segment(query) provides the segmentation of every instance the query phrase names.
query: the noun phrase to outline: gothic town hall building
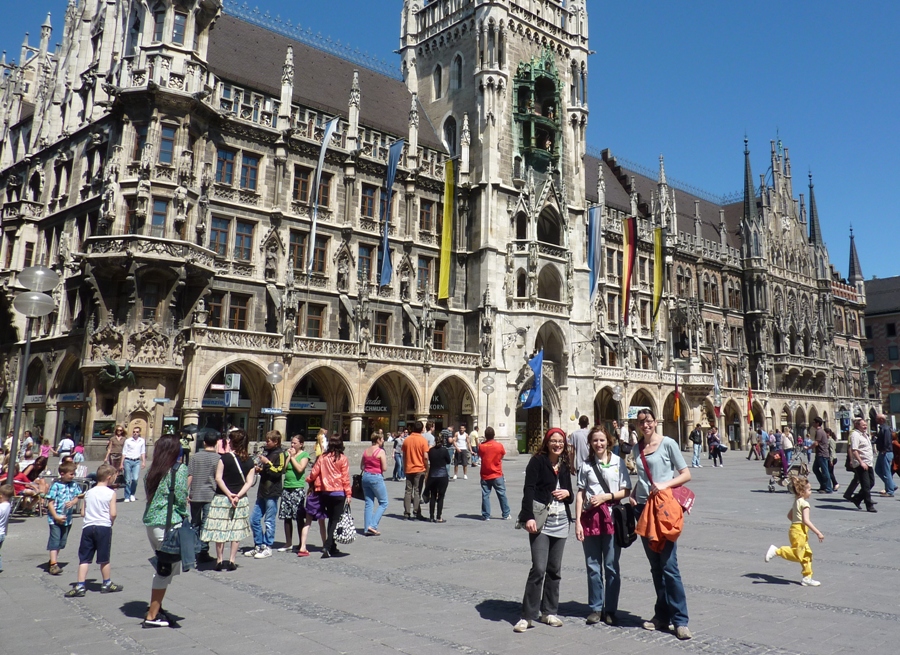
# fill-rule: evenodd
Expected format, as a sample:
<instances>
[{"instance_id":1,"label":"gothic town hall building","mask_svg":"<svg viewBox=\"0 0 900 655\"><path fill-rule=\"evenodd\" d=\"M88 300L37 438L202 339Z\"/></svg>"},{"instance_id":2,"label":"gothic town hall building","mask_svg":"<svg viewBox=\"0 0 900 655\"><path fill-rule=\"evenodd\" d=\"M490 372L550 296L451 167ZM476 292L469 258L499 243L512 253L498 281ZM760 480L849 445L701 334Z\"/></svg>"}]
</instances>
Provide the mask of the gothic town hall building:
<instances>
[{"instance_id":1,"label":"gothic town hall building","mask_svg":"<svg viewBox=\"0 0 900 655\"><path fill-rule=\"evenodd\" d=\"M32 264L52 267L63 280L53 293L57 311L34 323L26 377L24 429L38 429L53 442L72 430L97 456L115 424L141 425L152 437L183 424L244 426L255 437L272 425L287 434L313 434L322 426L358 442L378 427L392 430L426 416L441 425L493 425L500 439L525 445L545 426L574 427L577 414L605 424L647 405L657 411L666 434L679 435L673 416L677 370L683 426L716 422L737 446L746 440L749 390L755 422L769 429L789 425L801 433L816 415L838 430L844 412L870 412L861 340L865 294L861 266L853 247L847 279L838 274L823 241L812 181L796 197L789 151L775 142L751 164L751 143L735 141L735 184L743 179L743 200L717 201L668 184L662 156L656 171L641 171L587 145L589 44L586 0L400 0L400 71L395 73L278 21L218 0L70 0L65 16L40 26L40 39L3 61L0 85L0 285L0 408L4 432L11 424L26 325L11 303L22 289L16 274ZM628 326L622 322L622 223L636 216L638 242ZM602 265L595 302L590 301L586 213L595 205L602 211ZM665 227L663 307L654 325L651 315L654 227ZM527 360L543 349L543 407L522 410L522 398L535 382ZM405 142L390 200L384 188L389 146L401 137ZM319 187L313 188L326 124L337 116L339 126L327 145ZM378 284L386 217L393 277ZM453 204L445 219L445 161L455 162ZM437 294L442 261L449 276L449 298ZM273 361L284 364L283 380L266 380Z\"/></svg>"}]
</instances>

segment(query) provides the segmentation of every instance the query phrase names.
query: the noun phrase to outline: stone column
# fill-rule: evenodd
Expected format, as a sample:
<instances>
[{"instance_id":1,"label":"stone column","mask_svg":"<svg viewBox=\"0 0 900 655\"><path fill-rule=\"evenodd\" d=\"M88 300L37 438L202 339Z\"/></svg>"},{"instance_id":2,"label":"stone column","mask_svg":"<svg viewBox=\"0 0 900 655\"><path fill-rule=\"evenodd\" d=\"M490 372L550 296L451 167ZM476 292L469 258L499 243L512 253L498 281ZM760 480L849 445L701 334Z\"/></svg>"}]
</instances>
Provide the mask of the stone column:
<instances>
[{"instance_id":1,"label":"stone column","mask_svg":"<svg viewBox=\"0 0 900 655\"><path fill-rule=\"evenodd\" d=\"M195 408L182 408L182 426L193 425L199 425L199 409Z\"/></svg>"},{"instance_id":2,"label":"stone column","mask_svg":"<svg viewBox=\"0 0 900 655\"><path fill-rule=\"evenodd\" d=\"M288 439L289 437L286 432L287 428L287 415L282 414L274 416L273 425L273 429L279 431L282 435L284 439Z\"/></svg>"},{"instance_id":3,"label":"stone column","mask_svg":"<svg viewBox=\"0 0 900 655\"><path fill-rule=\"evenodd\" d=\"M350 442L360 442L361 438L363 419L363 414L357 413L352 413L350 421Z\"/></svg>"},{"instance_id":4,"label":"stone column","mask_svg":"<svg viewBox=\"0 0 900 655\"><path fill-rule=\"evenodd\" d=\"M48 402L45 406L45 416L43 432L43 437L49 439L51 444L56 445L56 441L58 425L58 410L56 405ZM87 442L86 436L83 431L82 438L82 444Z\"/></svg>"}]
</instances>

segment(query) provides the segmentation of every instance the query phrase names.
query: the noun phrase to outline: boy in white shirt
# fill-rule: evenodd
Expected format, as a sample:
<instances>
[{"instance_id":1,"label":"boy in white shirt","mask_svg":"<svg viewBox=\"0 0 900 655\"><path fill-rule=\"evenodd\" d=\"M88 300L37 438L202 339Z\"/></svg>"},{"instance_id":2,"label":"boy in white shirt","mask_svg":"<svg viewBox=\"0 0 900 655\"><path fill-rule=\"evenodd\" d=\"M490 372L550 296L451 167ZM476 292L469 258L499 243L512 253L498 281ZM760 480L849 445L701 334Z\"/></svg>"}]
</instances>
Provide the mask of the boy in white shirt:
<instances>
[{"instance_id":1,"label":"boy in white shirt","mask_svg":"<svg viewBox=\"0 0 900 655\"><path fill-rule=\"evenodd\" d=\"M102 578L101 593L109 593L122 591L124 586L111 582L111 548L112 526L117 514L116 507L116 492L109 487L110 479L114 479L116 468L104 463L97 469L97 485L85 493L82 514L84 520L79 549L79 564L76 584L65 593L66 597L84 597L86 590L85 585L86 575L95 555L101 570Z\"/></svg>"},{"instance_id":2,"label":"boy in white shirt","mask_svg":"<svg viewBox=\"0 0 900 655\"><path fill-rule=\"evenodd\" d=\"M4 485L0 486L0 549L6 537L7 525L11 510L11 499L15 494L13 485ZM0 572L3 572L2 562L2 558L0 558Z\"/></svg>"}]
</instances>

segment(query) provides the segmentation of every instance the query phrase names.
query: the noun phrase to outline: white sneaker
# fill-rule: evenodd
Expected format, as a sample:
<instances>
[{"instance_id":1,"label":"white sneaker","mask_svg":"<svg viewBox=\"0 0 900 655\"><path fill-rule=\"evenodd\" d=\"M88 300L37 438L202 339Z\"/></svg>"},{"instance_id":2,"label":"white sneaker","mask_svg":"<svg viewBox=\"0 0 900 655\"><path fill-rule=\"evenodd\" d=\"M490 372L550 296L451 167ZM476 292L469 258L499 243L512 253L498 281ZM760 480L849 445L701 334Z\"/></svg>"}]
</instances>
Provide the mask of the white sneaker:
<instances>
[{"instance_id":1,"label":"white sneaker","mask_svg":"<svg viewBox=\"0 0 900 655\"><path fill-rule=\"evenodd\" d=\"M261 547L256 546L244 552L244 556L247 557L255 557L257 553L261 552Z\"/></svg>"},{"instance_id":2,"label":"white sneaker","mask_svg":"<svg viewBox=\"0 0 900 655\"><path fill-rule=\"evenodd\" d=\"M802 578L801 583L804 586L810 586L815 587L820 586L821 582L814 580L811 576L807 576Z\"/></svg>"},{"instance_id":3,"label":"white sneaker","mask_svg":"<svg viewBox=\"0 0 900 655\"><path fill-rule=\"evenodd\" d=\"M529 628L533 626L531 620L521 619L515 625L513 629L515 633L521 633L525 632Z\"/></svg>"},{"instance_id":4,"label":"white sneaker","mask_svg":"<svg viewBox=\"0 0 900 655\"><path fill-rule=\"evenodd\" d=\"M136 499L134 495L131 495L130 497L130 501L132 502L136 502Z\"/></svg>"},{"instance_id":5,"label":"white sneaker","mask_svg":"<svg viewBox=\"0 0 900 655\"><path fill-rule=\"evenodd\" d=\"M254 558L258 559L262 559L271 557L272 555L271 549L267 545L260 550L254 554Z\"/></svg>"},{"instance_id":6,"label":"white sneaker","mask_svg":"<svg viewBox=\"0 0 900 655\"><path fill-rule=\"evenodd\" d=\"M772 559L777 555L777 547L771 544L766 553L765 558L765 562L769 562Z\"/></svg>"},{"instance_id":7,"label":"white sneaker","mask_svg":"<svg viewBox=\"0 0 900 655\"><path fill-rule=\"evenodd\" d=\"M457 475L453 475L452 478L452 480L457 480Z\"/></svg>"},{"instance_id":8,"label":"white sneaker","mask_svg":"<svg viewBox=\"0 0 900 655\"><path fill-rule=\"evenodd\" d=\"M131 502L129 497L126 496L122 501L126 503Z\"/></svg>"},{"instance_id":9,"label":"white sneaker","mask_svg":"<svg viewBox=\"0 0 900 655\"><path fill-rule=\"evenodd\" d=\"M544 615L539 618L541 622L552 627L562 627L563 623L561 619L555 615Z\"/></svg>"},{"instance_id":10,"label":"white sneaker","mask_svg":"<svg viewBox=\"0 0 900 655\"><path fill-rule=\"evenodd\" d=\"M464 474L463 478L466 480L468 479L468 476Z\"/></svg>"}]
</instances>

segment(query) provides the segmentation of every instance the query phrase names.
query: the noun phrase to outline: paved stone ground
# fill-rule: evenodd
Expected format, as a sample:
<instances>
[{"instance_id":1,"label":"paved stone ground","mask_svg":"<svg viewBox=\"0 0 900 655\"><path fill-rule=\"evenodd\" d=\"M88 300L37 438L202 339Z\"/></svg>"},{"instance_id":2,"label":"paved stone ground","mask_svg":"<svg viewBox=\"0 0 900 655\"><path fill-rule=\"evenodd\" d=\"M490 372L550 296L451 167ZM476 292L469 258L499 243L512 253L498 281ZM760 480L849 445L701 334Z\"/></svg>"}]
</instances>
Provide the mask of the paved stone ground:
<instances>
[{"instance_id":1,"label":"paved stone ground","mask_svg":"<svg viewBox=\"0 0 900 655\"><path fill-rule=\"evenodd\" d=\"M565 555L561 599L562 629L540 625L519 636L512 633L530 560L525 532L514 530L513 521L501 521L494 497L494 521L481 522L477 472L450 485L444 525L402 521L402 483L387 482L391 504L381 526L382 538L361 538L346 548L349 557L325 560L278 554L261 561L240 557L236 573L192 572L175 578L164 603L169 612L180 617L180 629L143 629L139 626L150 592L150 551L140 518L145 503L121 504L114 534L113 578L126 586L121 594L99 595L99 569L91 568L87 598L65 599L63 594L75 577L80 520L61 559L66 574L51 578L45 571L46 518L13 519L2 553L5 570L0 576L0 652L58 655L178 653L229 655L318 653L409 654L568 653L716 653L742 655L805 653L883 652L896 645L900 624L896 589L900 565L892 555L899 547L900 502L881 498L878 515L859 512L839 496L813 496L812 520L826 535L825 544L814 543L816 588L801 587L799 565L777 559L766 565L762 557L770 543L786 544L790 496L782 490L770 495L761 463L726 454L726 468L693 469L697 506L679 543L681 569L686 585L694 640L680 643L668 634L645 632L638 623L651 614L654 596L646 560L639 543L622 554L621 627L586 626L586 587L582 550L571 532ZM518 510L526 457L505 462L512 506ZM362 522L362 503L353 501L357 526ZM844 486L850 476L841 470L838 478Z\"/></svg>"}]
</instances>

